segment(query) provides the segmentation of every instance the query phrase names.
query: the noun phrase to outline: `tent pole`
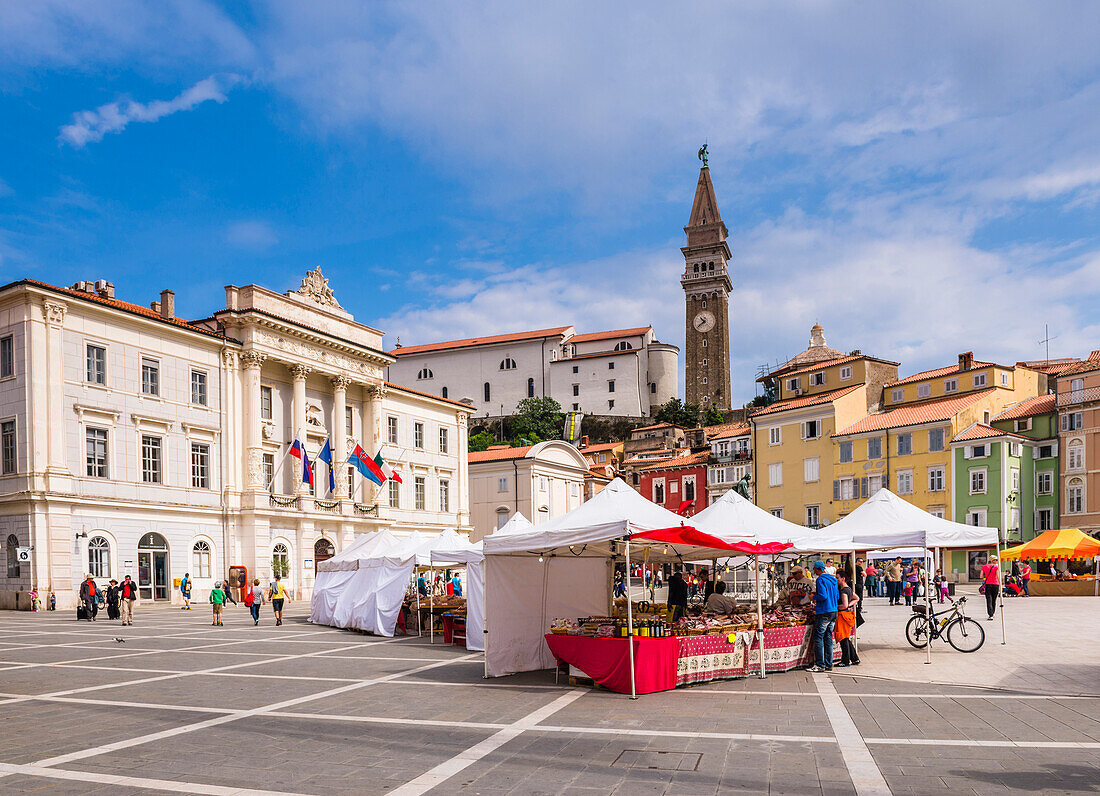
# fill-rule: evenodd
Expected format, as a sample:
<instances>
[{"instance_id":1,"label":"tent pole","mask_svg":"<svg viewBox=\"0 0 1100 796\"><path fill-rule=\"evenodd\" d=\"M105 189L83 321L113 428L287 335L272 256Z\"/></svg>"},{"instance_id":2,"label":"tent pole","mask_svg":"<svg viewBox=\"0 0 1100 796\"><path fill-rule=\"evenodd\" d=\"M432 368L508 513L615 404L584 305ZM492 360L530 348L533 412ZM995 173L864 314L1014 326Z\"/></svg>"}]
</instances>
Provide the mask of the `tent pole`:
<instances>
[{"instance_id":1,"label":"tent pole","mask_svg":"<svg viewBox=\"0 0 1100 796\"><path fill-rule=\"evenodd\" d=\"M422 628L421 609L418 580L418 576L414 576L414 580L416 591L416 599L418 623L418 637L422 637Z\"/></svg>"},{"instance_id":2,"label":"tent pole","mask_svg":"<svg viewBox=\"0 0 1100 796\"><path fill-rule=\"evenodd\" d=\"M759 554L754 554L755 587L757 607L757 630L759 642L760 666L759 679L766 679L765 645L764 640L764 628L762 618L762 595L760 587L760 573Z\"/></svg>"},{"instance_id":3,"label":"tent pole","mask_svg":"<svg viewBox=\"0 0 1100 796\"><path fill-rule=\"evenodd\" d=\"M926 615L928 619L929 638L927 639L926 650L926 664L931 664L932 630L934 620L932 616L932 606L930 596L930 592L926 584L925 588L926 608ZM924 552L922 562L926 566L928 557L928 552L927 543L925 542ZM918 574L918 587L920 583L920 579ZM926 572L926 582L928 579Z\"/></svg>"},{"instance_id":4,"label":"tent pole","mask_svg":"<svg viewBox=\"0 0 1100 796\"><path fill-rule=\"evenodd\" d=\"M998 583L998 605L1000 616L1000 621L1002 632L1002 640L1001 644L1005 645L1007 641L1006 636L1006 626L1003 607L1004 581L1003 573L1001 569L1003 565L1003 560L1001 556L1001 532L998 528L997 559Z\"/></svg>"},{"instance_id":5,"label":"tent pole","mask_svg":"<svg viewBox=\"0 0 1100 796\"><path fill-rule=\"evenodd\" d=\"M1096 556L1094 559L1096 563L1096 568L1094 580L1094 596L1100 596L1100 556Z\"/></svg>"},{"instance_id":6,"label":"tent pole","mask_svg":"<svg viewBox=\"0 0 1100 796\"><path fill-rule=\"evenodd\" d=\"M628 627L627 635L628 647L628 652L631 680L631 699L637 699L636 688L634 646L634 630L632 620L632 607L628 585L626 603ZM625 541L625 561L627 580L628 584L631 567L630 558L630 541L628 536Z\"/></svg>"},{"instance_id":7,"label":"tent pole","mask_svg":"<svg viewBox=\"0 0 1100 796\"><path fill-rule=\"evenodd\" d=\"M429 571L430 575L429 579L430 597L429 621L430 631L430 643L434 644L434 567L430 567Z\"/></svg>"}]
</instances>

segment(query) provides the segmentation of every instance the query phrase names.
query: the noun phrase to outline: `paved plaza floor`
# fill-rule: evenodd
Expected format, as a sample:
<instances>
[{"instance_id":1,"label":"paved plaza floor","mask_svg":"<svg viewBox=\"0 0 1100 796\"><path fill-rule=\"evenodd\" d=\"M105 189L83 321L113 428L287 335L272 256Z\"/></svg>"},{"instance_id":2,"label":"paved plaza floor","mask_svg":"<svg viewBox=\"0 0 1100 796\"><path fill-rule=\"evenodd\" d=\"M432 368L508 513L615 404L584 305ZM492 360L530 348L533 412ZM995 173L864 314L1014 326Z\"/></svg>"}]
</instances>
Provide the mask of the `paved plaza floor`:
<instances>
[{"instance_id":1,"label":"paved plaza floor","mask_svg":"<svg viewBox=\"0 0 1100 796\"><path fill-rule=\"evenodd\" d=\"M291 604L286 625L274 628L269 611L255 628L244 607L228 608L221 629L209 626L209 611L140 606L132 628L113 622L77 623L69 613L0 613L0 793L375 794L723 794L727 793L880 794L1090 793L1100 789L1100 599L1043 598L1008 602L1009 639L1002 647L999 623L983 623L989 633L984 649L968 656L937 646L931 667L901 636L908 611L871 601L862 649L864 665L829 675L798 672L700 686L638 698L556 684L551 671L485 681L481 655L415 638L384 639L308 624L306 604Z\"/></svg>"}]
</instances>

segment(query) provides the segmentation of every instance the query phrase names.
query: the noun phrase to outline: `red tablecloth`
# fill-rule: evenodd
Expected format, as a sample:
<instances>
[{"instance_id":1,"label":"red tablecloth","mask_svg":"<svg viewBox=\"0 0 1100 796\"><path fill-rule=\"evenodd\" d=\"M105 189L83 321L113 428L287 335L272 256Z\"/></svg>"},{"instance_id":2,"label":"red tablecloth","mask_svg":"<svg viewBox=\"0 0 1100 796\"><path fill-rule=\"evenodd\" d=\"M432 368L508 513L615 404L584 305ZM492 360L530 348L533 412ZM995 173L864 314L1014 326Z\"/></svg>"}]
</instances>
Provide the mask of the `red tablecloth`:
<instances>
[{"instance_id":1,"label":"red tablecloth","mask_svg":"<svg viewBox=\"0 0 1100 796\"><path fill-rule=\"evenodd\" d=\"M442 619L444 642L448 644L456 643L454 637L454 633L456 622L456 616L449 614L443 614ZM465 645L465 639L464 634L461 634L464 647ZM464 624L465 620L463 617L462 621ZM462 629L464 630L464 625Z\"/></svg>"},{"instance_id":2,"label":"red tablecloth","mask_svg":"<svg viewBox=\"0 0 1100 796\"><path fill-rule=\"evenodd\" d=\"M631 690L628 640L623 638L601 638L552 634L546 634L545 639L552 653L558 661L567 663L582 671L596 683L616 692L629 694ZM676 637L654 638L634 637L636 693L643 694L674 689L677 684L677 662L680 642Z\"/></svg>"}]
</instances>

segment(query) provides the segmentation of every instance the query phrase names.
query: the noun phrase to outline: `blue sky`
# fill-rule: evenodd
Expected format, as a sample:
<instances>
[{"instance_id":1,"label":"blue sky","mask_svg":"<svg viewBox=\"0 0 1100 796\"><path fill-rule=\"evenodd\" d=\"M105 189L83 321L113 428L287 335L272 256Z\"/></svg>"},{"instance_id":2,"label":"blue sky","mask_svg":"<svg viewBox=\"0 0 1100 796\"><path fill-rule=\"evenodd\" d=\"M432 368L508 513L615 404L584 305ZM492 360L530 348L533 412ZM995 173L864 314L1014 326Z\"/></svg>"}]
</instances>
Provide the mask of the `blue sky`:
<instances>
[{"instance_id":1,"label":"blue sky","mask_svg":"<svg viewBox=\"0 0 1100 796\"><path fill-rule=\"evenodd\" d=\"M163 287L176 289L178 312L198 318L219 306L224 284L256 282L279 290L294 289L304 272L320 264L340 300L356 317L408 343L567 324L586 330L653 324L661 340L683 343L680 249L697 173L696 149L709 140L712 174L733 252L732 354L735 397L750 399L756 369L802 350L814 321L824 324L830 344L902 361L902 373L949 363L960 350L1003 362L1040 357L1043 323L1051 324L1051 355L1083 355L1100 346L1100 129L1100 6L1084 3L869 4L813 2L787 4L431 3L0 3L0 276L68 284L79 279L109 278L122 298L148 304Z\"/></svg>"}]
</instances>

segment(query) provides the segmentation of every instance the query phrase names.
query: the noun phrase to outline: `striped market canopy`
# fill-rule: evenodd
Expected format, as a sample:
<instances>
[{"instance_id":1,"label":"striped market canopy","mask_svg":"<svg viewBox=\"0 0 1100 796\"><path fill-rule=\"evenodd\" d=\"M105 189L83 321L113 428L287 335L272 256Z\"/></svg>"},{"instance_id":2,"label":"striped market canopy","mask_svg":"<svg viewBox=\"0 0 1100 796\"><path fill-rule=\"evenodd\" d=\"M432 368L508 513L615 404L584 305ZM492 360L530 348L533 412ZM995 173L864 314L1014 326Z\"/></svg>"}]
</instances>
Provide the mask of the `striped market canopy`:
<instances>
[{"instance_id":1,"label":"striped market canopy","mask_svg":"<svg viewBox=\"0 0 1100 796\"><path fill-rule=\"evenodd\" d=\"M1100 541L1083 533L1077 529L1047 530L1027 543L1001 551L1002 558L1008 560L1088 559L1100 555Z\"/></svg>"}]
</instances>

